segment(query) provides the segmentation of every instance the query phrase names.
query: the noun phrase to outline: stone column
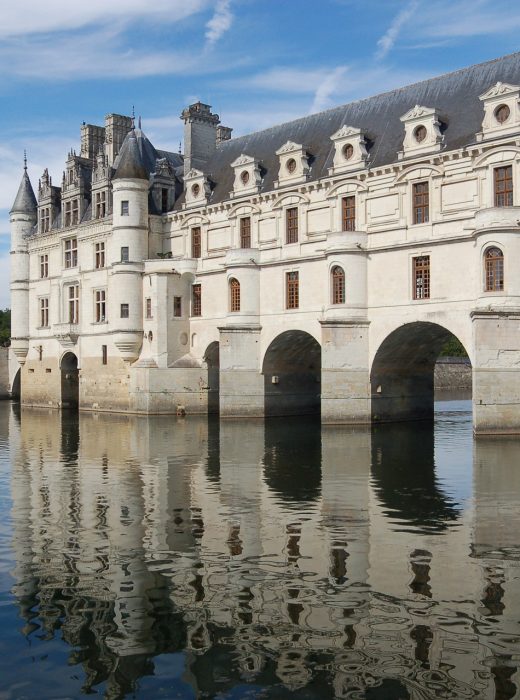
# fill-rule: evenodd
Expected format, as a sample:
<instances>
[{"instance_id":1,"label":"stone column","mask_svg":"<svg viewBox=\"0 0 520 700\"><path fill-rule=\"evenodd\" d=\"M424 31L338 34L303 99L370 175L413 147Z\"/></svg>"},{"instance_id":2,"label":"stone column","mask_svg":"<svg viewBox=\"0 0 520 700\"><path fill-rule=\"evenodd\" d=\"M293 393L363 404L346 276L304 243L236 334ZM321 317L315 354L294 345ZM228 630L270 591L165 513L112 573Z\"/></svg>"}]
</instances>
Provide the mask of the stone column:
<instances>
[{"instance_id":1,"label":"stone column","mask_svg":"<svg viewBox=\"0 0 520 700\"><path fill-rule=\"evenodd\" d=\"M497 434L520 433L520 308L488 308L472 311L473 335L475 354L473 369L473 394L474 428L475 434Z\"/></svg>"},{"instance_id":2,"label":"stone column","mask_svg":"<svg viewBox=\"0 0 520 700\"><path fill-rule=\"evenodd\" d=\"M349 319L336 319L321 320L322 332L321 416L323 424L341 423L358 424L370 424L370 389L368 343L368 320L359 318Z\"/></svg>"},{"instance_id":3,"label":"stone column","mask_svg":"<svg viewBox=\"0 0 520 700\"><path fill-rule=\"evenodd\" d=\"M230 324L219 328L220 334L220 414L221 418L230 417L264 417L264 378L261 373L260 362L260 338L261 326L254 324Z\"/></svg>"}]
</instances>

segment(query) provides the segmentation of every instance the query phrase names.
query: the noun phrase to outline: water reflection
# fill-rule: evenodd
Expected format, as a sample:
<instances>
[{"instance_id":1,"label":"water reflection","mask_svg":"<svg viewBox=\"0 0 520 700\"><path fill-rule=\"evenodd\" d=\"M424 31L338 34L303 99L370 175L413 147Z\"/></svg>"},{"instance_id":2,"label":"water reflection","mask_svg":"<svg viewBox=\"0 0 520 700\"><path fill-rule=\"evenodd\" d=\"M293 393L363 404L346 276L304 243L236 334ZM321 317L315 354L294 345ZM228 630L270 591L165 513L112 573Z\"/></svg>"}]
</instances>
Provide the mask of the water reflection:
<instances>
[{"instance_id":1,"label":"water reflection","mask_svg":"<svg viewBox=\"0 0 520 700\"><path fill-rule=\"evenodd\" d=\"M520 576L520 440L474 442L474 503L457 502L436 474L433 432L413 426L382 427L373 433L285 420L247 423L84 414L75 420L58 413L23 409L20 424L12 414L10 421L14 598L20 620L10 623L26 637L27 648L14 636L15 662L2 675L11 697L74 697L95 691L106 697L216 697L309 698L514 698L520 691ZM465 423L460 456L472 470L471 424ZM19 689L21 667L25 667L23 689Z\"/></svg>"}]
</instances>

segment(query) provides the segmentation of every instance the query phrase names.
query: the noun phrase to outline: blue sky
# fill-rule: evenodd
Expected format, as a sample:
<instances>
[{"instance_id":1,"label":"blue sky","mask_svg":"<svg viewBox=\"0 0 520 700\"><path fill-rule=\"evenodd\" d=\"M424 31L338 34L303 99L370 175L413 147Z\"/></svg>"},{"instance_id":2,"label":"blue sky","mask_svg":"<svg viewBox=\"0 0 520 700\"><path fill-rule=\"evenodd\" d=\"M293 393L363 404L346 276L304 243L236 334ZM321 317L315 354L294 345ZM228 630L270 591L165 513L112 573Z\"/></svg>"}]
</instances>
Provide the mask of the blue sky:
<instances>
[{"instance_id":1,"label":"blue sky","mask_svg":"<svg viewBox=\"0 0 520 700\"><path fill-rule=\"evenodd\" d=\"M82 121L101 125L107 112L130 114L134 104L136 115L142 115L143 130L157 147L177 150L182 137L181 108L198 99L208 103L238 135L519 50L520 3L515 0L267 0L90 0L20 0L3 6L0 27L0 107L0 309L8 306L9 211L21 176L24 147L28 151L29 171L34 189L45 166L59 185L66 155L71 146L79 150L79 127Z\"/></svg>"}]
</instances>

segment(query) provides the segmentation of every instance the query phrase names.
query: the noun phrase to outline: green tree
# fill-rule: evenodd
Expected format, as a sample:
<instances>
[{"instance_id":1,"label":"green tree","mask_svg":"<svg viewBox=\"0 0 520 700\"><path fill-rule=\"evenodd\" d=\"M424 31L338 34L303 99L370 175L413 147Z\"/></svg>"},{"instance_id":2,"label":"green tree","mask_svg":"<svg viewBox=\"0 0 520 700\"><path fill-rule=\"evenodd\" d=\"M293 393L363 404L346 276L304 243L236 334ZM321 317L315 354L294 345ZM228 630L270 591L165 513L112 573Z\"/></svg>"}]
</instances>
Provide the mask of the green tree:
<instances>
[{"instance_id":1,"label":"green tree","mask_svg":"<svg viewBox=\"0 0 520 700\"><path fill-rule=\"evenodd\" d=\"M462 357L467 358L468 356L466 351L464 347L460 341L453 335L445 344L441 350L439 357Z\"/></svg>"},{"instance_id":2,"label":"green tree","mask_svg":"<svg viewBox=\"0 0 520 700\"><path fill-rule=\"evenodd\" d=\"M11 332L11 312L9 308L4 310L0 310L0 345L9 345Z\"/></svg>"}]
</instances>

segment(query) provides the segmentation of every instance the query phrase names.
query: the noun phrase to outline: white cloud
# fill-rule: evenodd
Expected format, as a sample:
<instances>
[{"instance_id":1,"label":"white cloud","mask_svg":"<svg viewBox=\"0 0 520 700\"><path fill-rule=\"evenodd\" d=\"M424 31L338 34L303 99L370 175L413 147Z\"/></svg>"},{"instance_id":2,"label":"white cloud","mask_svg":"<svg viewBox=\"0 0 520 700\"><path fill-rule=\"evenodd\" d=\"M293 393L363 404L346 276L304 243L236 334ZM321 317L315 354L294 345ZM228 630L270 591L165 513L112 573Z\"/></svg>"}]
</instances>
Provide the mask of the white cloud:
<instances>
[{"instance_id":1,"label":"white cloud","mask_svg":"<svg viewBox=\"0 0 520 700\"><path fill-rule=\"evenodd\" d=\"M142 0L90 0L83 2L76 0L18 0L14 3L2 3L2 20L0 24L0 37L10 37L30 34L78 29L93 24L110 26L116 23L120 25L138 21L175 23L201 11L208 6L210 0L156 0L152 3Z\"/></svg>"},{"instance_id":2,"label":"white cloud","mask_svg":"<svg viewBox=\"0 0 520 700\"><path fill-rule=\"evenodd\" d=\"M213 46L231 27L233 20L233 15L230 10L231 0L217 0L214 16L206 23L206 38L208 47Z\"/></svg>"},{"instance_id":3,"label":"white cloud","mask_svg":"<svg viewBox=\"0 0 520 700\"><path fill-rule=\"evenodd\" d=\"M331 97L337 92L338 88L341 84L348 69L347 66L339 66L329 73L321 83L316 90L310 112L316 112L324 110L331 105Z\"/></svg>"},{"instance_id":4,"label":"white cloud","mask_svg":"<svg viewBox=\"0 0 520 700\"><path fill-rule=\"evenodd\" d=\"M294 94L311 95L315 93L331 74L338 70L338 68L322 67L310 69L276 66L261 73L243 78L221 82L221 84L238 88L242 87ZM346 70L346 67L340 67L341 70Z\"/></svg>"},{"instance_id":5,"label":"white cloud","mask_svg":"<svg viewBox=\"0 0 520 700\"><path fill-rule=\"evenodd\" d=\"M516 32L520 29L520 9L517 3L514 9L509 2L505 2L485 0L440 0L433 6L426 7L417 16L414 31L420 35L428 37L443 38L489 36L500 34L510 34Z\"/></svg>"},{"instance_id":6,"label":"white cloud","mask_svg":"<svg viewBox=\"0 0 520 700\"><path fill-rule=\"evenodd\" d=\"M418 0L411 0L406 7L402 9L394 19L386 32L377 42L378 49L376 55L376 59L383 59L393 47L402 28L411 18L414 14L418 6Z\"/></svg>"}]
</instances>

